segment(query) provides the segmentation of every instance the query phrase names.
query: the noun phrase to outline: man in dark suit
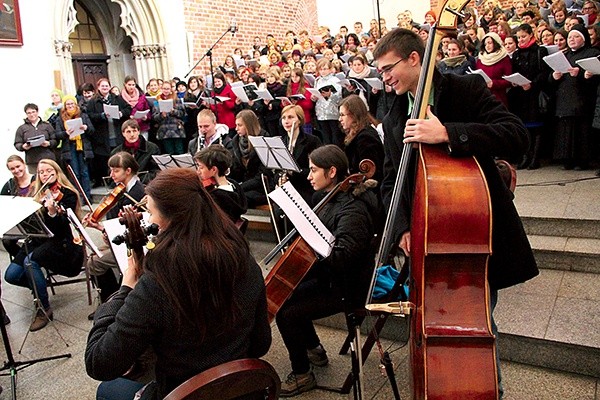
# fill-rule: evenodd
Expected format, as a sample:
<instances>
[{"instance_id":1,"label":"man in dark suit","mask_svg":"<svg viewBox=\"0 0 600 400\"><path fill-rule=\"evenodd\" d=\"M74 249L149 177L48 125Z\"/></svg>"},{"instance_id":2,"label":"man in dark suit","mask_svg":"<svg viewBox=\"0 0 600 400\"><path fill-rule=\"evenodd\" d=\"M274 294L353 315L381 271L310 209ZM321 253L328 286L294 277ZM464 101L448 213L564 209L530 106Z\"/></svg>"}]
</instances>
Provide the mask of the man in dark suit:
<instances>
[{"instance_id":1,"label":"man in dark suit","mask_svg":"<svg viewBox=\"0 0 600 400\"><path fill-rule=\"evenodd\" d=\"M536 276L538 272L531 248L512 200L513 196L502 180L495 165L494 157L515 161L521 158L528 146L527 132L521 121L507 110L490 92L481 78L470 75L465 76L441 75L436 69L433 79L433 94L430 98L427 119L411 119L410 114L421 71L424 49L424 44L417 34L405 29L395 29L381 39L374 51L374 56L384 82L394 89L396 96L390 111L383 120L385 156L382 192L385 207L389 209L404 144L424 143L443 146L451 157L475 156L486 178L492 205L492 254L489 259L488 270L488 279L490 290L490 307L492 312L496 302L498 290L523 282ZM409 183L403 193L394 235L403 251L410 256L410 232L412 187L414 182Z\"/></svg>"}]
</instances>

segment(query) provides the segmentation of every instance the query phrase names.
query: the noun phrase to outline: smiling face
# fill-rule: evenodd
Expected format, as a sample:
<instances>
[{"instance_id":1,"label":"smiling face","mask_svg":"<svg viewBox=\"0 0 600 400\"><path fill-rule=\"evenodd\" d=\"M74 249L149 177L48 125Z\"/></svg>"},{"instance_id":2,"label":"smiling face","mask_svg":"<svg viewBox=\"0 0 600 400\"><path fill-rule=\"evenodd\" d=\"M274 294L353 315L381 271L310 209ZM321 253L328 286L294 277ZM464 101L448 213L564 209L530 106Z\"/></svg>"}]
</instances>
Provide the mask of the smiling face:
<instances>
[{"instance_id":1,"label":"smiling face","mask_svg":"<svg viewBox=\"0 0 600 400\"><path fill-rule=\"evenodd\" d=\"M560 33L556 33L554 36L554 44L558 46L559 50L562 50L566 48L567 46L567 42L565 37Z\"/></svg>"},{"instance_id":2,"label":"smiling face","mask_svg":"<svg viewBox=\"0 0 600 400\"><path fill-rule=\"evenodd\" d=\"M11 161L7 163L7 167L15 179L18 180L24 176L26 170L26 166L23 162L16 160L15 161Z\"/></svg>"},{"instance_id":3,"label":"smiling face","mask_svg":"<svg viewBox=\"0 0 600 400\"><path fill-rule=\"evenodd\" d=\"M102 80L99 84L97 89L99 93L102 97L106 97L110 91L111 87L109 82L105 80Z\"/></svg>"},{"instance_id":4,"label":"smiling face","mask_svg":"<svg viewBox=\"0 0 600 400\"><path fill-rule=\"evenodd\" d=\"M409 91L414 94L415 93L421 66L419 57L417 53L413 51L406 60L395 54L396 53L392 51L383 55L377 59L377 64L384 83L392 88L398 96Z\"/></svg>"},{"instance_id":5,"label":"smiling face","mask_svg":"<svg viewBox=\"0 0 600 400\"><path fill-rule=\"evenodd\" d=\"M531 40L533 36L533 35L528 33L528 32L521 30L520 29L517 33L517 38L519 47L525 47Z\"/></svg>"},{"instance_id":6,"label":"smiling face","mask_svg":"<svg viewBox=\"0 0 600 400\"><path fill-rule=\"evenodd\" d=\"M25 112L26 112L26 116L28 121L33 124L34 123L39 119L39 115L38 110L36 110L32 108L28 108Z\"/></svg>"}]
</instances>

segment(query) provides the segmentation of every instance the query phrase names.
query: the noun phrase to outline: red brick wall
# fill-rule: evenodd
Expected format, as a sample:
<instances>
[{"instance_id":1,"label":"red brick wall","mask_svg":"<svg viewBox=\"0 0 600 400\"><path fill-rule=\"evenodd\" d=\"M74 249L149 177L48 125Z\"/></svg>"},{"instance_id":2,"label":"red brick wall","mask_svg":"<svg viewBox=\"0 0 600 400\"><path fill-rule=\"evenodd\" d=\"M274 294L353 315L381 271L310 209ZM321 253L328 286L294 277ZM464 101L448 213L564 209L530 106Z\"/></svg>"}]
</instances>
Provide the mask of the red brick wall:
<instances>
[{"instance_id":1,"label":"red brick wall","mask_svg":"<svg viewBox=\"0 0 600 400\"><path fill-rule=\"evenodd\" d=\"M264 0L256 1L222 0L184 0L185 30L189 32L194 32L194 41L193 58L197 61L208 49L229 27L231 20L235 18L239 32L232 38L231 34L227 34L213 51L213 62L215 66L222 64L227 54L232 54L234 49L240 47L245 54L251 48L254 36L261 36L264 45L266 34L271 33L276 37L281 45L286 31L290 29L297 33L302 29L306 29L312 34L317 34L318 26L316 0ZM208 72L208 62L203 62L196 68L195 73L202 74Z\"/></svg>"},{"instance_id":2,"label":"red brick wall","mask_svg":"<svg viewBox=\"0 0 600 400\"><path fill-rule=\"evenodd\" d=\"M445 2L441 0L430 0L431 5L431 9L438 11L439 6ZM500 0L500 7L504 9L509 8L513 1L511 0ZM475 2L471 1L467 6L475 7L474 6Z\"/></svg>"}]
</instances>

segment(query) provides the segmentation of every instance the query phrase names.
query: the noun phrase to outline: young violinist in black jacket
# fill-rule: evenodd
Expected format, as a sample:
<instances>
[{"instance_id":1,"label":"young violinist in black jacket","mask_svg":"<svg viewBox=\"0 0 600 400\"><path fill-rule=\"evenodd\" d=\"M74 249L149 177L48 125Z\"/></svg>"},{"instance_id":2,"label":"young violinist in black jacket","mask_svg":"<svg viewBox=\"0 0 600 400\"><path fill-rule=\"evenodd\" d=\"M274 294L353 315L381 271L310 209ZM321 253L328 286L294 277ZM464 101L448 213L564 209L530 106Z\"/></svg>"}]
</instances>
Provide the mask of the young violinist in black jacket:
<instances>
[{"instance_id":1,"label":"young violinist in black jacket","mask_svg":"<svg viewBox=\"0 0 600 400\"><path fill-rule=\"evenodd\" d=\"M37 178L33 187L34 200L40 202L44 206L41 211L44 223L55 236L45 239L34 239L27 247L29 254L25 254L25 247L23 247L8 267L5 274L5 280L9 283L19 286L33 288L29 273L25 268L26 258L30 260L33 279L41 304L46 312L37 309L35 317L30 327L30 331L34 331L44 328L53 316L48 297L46 279L41 266L55 273L67 276L75 276L80 273L83 263L83 246L74 243L70 223L66 214L65 210L70 208L79 216L80 210L79 197L76 190L69 181L55 161L48 159L41 159L37 167Z\"/></svg>"},{"instance_id":2,"label":"young violinist in black jacket","mask_svg":"<svg viewBox=\"0 0 600 400\"><path fill-rule=\"evenodd\" d=\"M301 283L297 286L292 295L283 305L276 316L276 322L288 352L292 367L292 371L282 383L280 396L290 397L312 389L316 386L316 379L310 365L324 366L328 364L328 359L313 325L313 320L326 317L346 310L350 310L365 302L373 266L374 248L372 241L375 231L376 221L380 214L380 205L378 197L371 189L377 184L373 181L369 181L352 188L347 192L332 192L337 183L341 182L348 176L348 160L343 151L336 145L325 145L311 152L309 157L310 169L308 179L315 191L314 200L316 204L325 196L333 194L322 210L318 213L318 217L337 239L330 255L313 266Z\"/></svg>"}]
</instances>

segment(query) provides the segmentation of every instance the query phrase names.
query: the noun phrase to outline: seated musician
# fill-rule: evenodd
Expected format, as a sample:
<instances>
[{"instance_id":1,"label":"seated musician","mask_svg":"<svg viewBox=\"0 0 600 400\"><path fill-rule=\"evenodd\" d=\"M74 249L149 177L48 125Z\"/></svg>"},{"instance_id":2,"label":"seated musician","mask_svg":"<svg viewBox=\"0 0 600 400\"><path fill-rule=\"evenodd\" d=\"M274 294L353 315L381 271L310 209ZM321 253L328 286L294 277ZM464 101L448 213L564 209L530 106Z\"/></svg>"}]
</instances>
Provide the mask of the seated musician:
<instances>
[{"instance_id":1,"label":"seated musician","mask_svg":"<svg viewBox=\"0 0 600 400\"><path fill-rule=\"evenodd\" d=\"M314 388L317 382L310 365L323 366L328 365L328 358L311 321L357 307L365 302L373 266L374 248L371 244L375 231L376 219L379 214L380 204L378 197L370 188L375 186L375 181L368 181L347 192L340 192L334 195L317 216L337 239L331 255L315 264L276 315L276 322L289 354L292 370L282 384L280 396L291 397ZM314 201L318 202L348 175L348 161L343 151L335 145L326 145L311 152L309 157L310 169L308 180L316 191Z\"/></svg>"},{"instance_id":2,"label":"seated musician","mask_svg":"<svg viewBox=\"0 0 600 400\"><path fill-rule=\"evenodd\" d=\"M142 135L140 135L140 127L138 123L135 119L129 119L122 124L121 131L124 139L122 144L113 149L111 154L114 155L122 151L130 153L135 159L138 165L138 170L147 172L143 177L143 183L148 183L157 174L158 168L152 156L160 154L159 146L149 141Z\"/></svg>"},{"instance_id":3,"label":"seated musician","mask_svg":"<svg viewBox=\"0 0 600 400\"><path fill-rule=\"evenodd\" d=\"M83 247L74 243L71 227L64 209L71 208L78 216L80 212L79 196L76 191L55 161L48 159L41 159L37 166L37 178L32 189L34 200L43 204L42 213L44 223L54 235L51 239L34 239L27 245L28 256L23 246L6 270L5 279L8 283L32 289L34 283L43 309L36 310L35 317L30 326L30 331L36 331L45 327L53 315L48 296L46 281L42 267L54 273L72 277L80 273L83 262ZM31 268L31 276L25 267L25 262L30 262ZM33 275L33 284L30 280Z\"/></svg>"},{"instance_id":4,"label":"seated musician","mask_svg":"<svg viewBox=\"0 0 600 400\"><path fill-rule=\"evenodd\" d=\"M232 163L232 157L230 152L221 145L216 144L205 148L196 153L194 158L197 168L197 175L217 204L231 219L234 223L240 220L241 215L247 211L247 201L241 186L236 182L227 178L228 173Z\"/></svg>"},{"instance_id":5,"label":"seated musician","mask_svg":"<svg viewBox=\"0 0 600 400\"><path fill-rule=\"evenodd\" d=\"M231 221L222 213L214 213L215 203L192 171L188 169L170 169L159 172L146 188L150 221L159 225L159 232L153 240L155 247L147 253L141 265L136 265L132 257L120 290L107 302L98 307L85 352L86 371L92 378L105 381L98 388L97 399L133 399L134 394L144 385L121 377L149 346L156 354L156 384L145 388L155 392L151 399L161 399L182 382L211 367L233 360L248 357L260 357L267 352L271 342L271 334L268 321L264 283L261 271L250 253L247 241Z\"/></svg>"},{"instance_id":6,"label":"seated musician","mask_svg":"<svg viewBox=\"0 0 600 400\"><path fill-rule=\"evenodd\" d=\"M126 152L119 152L110 157L108 161L108 165L110 169L110 176L116 184L121 183L125 185L125 192L128 196L124 195L118 199L117 203L106 213L106 219L110 219L117 218L124 206L133 204L140 201L144 196L144 186L137 177L138 165L136 161L132 155ZM91 254L87 262L88 271L94 277L100 291L100 301L103 303L114 293L119 289L119 285L113 269L118 269L118 264L109 246L108 239L104 234L103 237L106 243L100 247L102 257ZM88 212L83 221L89 226L104 232L102 222L93 222L91 219L92 214ZM94 312L87 317L93 319ZM106 204L101 204L101 206L106 206Z\"/></svg>"},{"instance_id":7,"label":"seated musician","mask_svg":"<svg viewBox=\"0 0 600 400\"><path fill-rule=\"evenodd\" d=\"M229 132L229 129L226 125L217 123L216 115L210 109L204 109L199 112L197 118L198 134L188 144L188 151L192 156L202 149L213 144L220 144L227 147L232 139L228 136Z\"/></svg>"}]
</instances>

